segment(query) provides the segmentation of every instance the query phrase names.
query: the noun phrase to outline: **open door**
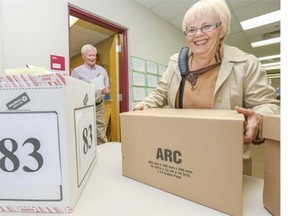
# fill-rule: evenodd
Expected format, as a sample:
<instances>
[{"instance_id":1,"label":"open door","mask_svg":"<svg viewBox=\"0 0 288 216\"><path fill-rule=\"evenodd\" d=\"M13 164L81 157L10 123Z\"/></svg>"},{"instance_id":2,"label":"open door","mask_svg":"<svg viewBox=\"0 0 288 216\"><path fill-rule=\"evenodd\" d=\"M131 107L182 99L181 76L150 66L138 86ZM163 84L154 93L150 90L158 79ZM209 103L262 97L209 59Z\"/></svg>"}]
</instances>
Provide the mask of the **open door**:
<instances>
[{"instance_id":1,"label":"open door","mask_svg":"<svg viewBox=\"0 0 288 216\"><path fill-rule=\"evenodd\" d=\"M69 15L77 18L93 25L87 29L91 34L91 31L96 32L96 37L92 37L94 41L97 37L97 33L104 34L108 32L114 32L112 45L108 47L104 53L105 53L109 50L107 54L109 57L109 63L110 94L110 98L109 102L105 104L106 109L105 111L107 130L109 130L109 141L121 142L120 131L120 123L119 114L129 110L129 86L128 82L129 78L128 71L128 29L125 27L98 16L94 14L89 13L86 11L72 5L68 4L69 11ZM73 42L71 42L73 34L70 27L69 33L70 55L70 68L72 69L76 66L76 62L75 57L70 53L74 50L70 47ZM78 38L89 38L84 36L83 35L83 26L81 26L80 37ZM89 41L85 41L85 43L90 43L94 45L99 49L96 42ZM80 48L75 49L80 51ZM102 55L101 59L104 57Z\"/></svg>"},{"instance_id":2,"label":"open door","mask_svg":"<svg viewBox=\"0 0 288 216\"><path fill-rule=\"evenodd\" d=\"M120 141L120 125L119 121L120 107L120 98L119 77L119 53L120 49L119 40L119 35L115 34L110 50L110 100L111 106L110 124L111 128L110 140L113 141ZM107 109L105 111L107 114L109 111L109 107L106 106Z\"/></svg>"}]
</instances>

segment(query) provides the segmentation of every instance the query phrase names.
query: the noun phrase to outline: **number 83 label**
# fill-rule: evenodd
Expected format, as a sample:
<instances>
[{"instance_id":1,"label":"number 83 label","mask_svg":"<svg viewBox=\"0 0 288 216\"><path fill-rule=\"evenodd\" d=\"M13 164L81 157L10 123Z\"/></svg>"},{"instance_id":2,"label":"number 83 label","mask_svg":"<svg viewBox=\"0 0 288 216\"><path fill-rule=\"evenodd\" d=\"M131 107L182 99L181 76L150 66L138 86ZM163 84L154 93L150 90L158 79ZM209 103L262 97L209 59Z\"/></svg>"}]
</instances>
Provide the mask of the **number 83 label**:
<instances>
[{"instance_id":1,"label":"number 83 label","mask_svg":"<svg viewBox=\"0 0 288 216\"><path fill-rule=\"evenodd\" d=\"M59 140L58 117L56 112L15 112L7 113L0 113L0 186L29 186L52 185L59 186L61 183L61 177L59 151ZM0 196L1 199L2 194Z\"/></svg>"},{"instance_id":2,"label":"number 83 label","mask_svg":"<svg viewBox=\"0 0 288 216\"><path fill-rule=\"evenodd\" d=\"M77 164L77 174L78 186L80 186L86 174L89 170L93 162L96 158L96 138L97 140L96 133L96 122L95 115L94 106L90 106L81 108L75 110L75 128L76 138Z\"/></svg>"}]
</instances>

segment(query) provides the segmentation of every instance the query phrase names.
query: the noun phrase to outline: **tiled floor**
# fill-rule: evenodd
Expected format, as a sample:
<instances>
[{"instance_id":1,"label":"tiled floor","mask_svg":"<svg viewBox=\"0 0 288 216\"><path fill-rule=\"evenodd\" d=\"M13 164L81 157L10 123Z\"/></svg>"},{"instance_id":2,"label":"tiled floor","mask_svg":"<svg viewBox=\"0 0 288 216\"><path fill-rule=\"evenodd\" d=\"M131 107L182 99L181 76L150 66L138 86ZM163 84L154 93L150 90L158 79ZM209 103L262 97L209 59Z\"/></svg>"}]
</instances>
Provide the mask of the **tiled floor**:
<instances>
[{"instance_id":1,"label":"tiled floor","mask_svg":"<svg viewBox=\"0 0 288 216\"><path fill-rule=\"evenodd\" d=\"M252 153L251 152L252 160L252 176L259 178L264 178L264 160L265 142L264 144L258 145L251 145L251 149Z\"/></svg>"}]
</instances>

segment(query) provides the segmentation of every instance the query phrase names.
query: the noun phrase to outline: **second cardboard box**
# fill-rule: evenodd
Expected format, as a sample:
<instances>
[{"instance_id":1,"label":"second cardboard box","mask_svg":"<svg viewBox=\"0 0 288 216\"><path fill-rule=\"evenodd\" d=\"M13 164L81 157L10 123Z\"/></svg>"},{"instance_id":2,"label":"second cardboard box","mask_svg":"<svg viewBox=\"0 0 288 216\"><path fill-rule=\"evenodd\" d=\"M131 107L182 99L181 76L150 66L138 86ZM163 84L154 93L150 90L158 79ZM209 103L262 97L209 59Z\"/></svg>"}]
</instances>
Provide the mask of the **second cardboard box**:
<instances>
[{"instance_id":1,"label":"second cardboard box","mask_svg":"<svg viewBox=\"0 0 288 216\"><path fill-rule=\"evenodd\" d=\"M123 157L122 166L123 175L152 186L223 212L232 215L242 215L242 186L243 176L242 172L243 168L243 128L244 116L231 110L210 110L166 109L147 109L149 110L121 113L121 131L122 153Z\"/></svg>"}]
</instances>

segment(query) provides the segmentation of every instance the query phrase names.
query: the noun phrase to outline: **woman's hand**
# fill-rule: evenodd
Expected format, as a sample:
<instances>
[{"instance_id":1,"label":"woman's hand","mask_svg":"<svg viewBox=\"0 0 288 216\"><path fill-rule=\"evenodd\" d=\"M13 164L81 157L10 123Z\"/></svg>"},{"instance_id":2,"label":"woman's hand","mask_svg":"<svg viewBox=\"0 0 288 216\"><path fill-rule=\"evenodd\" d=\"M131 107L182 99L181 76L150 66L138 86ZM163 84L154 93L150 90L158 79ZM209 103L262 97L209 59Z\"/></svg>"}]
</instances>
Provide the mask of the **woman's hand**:
<instances>
[{"instance_id":1,"label":"woman's hand","mask_svg":"<svg viewBox=\"0 0 288 216\"><path fill-rule=\"evenodd\" d=\"M261 127L262 121L262 116L259 114L251 110L236 106L235 109L238 113L242 113L245 117L244 139L243 141L245 144L249 144L250 143L258 137L258 134Z\"/></svg>"},{"instance_id":2,"label":"woman's hand","mask_svg":"<svg viewBox=\"0 0 288 216\"><path fill-rule=\"evenodd\" d=\"M138 104L133 110L133 111L144 110L144 106L142 104Z\"/></svg>"}]
</instances>

